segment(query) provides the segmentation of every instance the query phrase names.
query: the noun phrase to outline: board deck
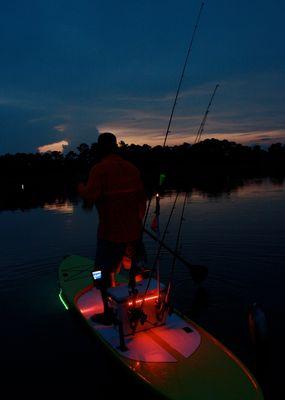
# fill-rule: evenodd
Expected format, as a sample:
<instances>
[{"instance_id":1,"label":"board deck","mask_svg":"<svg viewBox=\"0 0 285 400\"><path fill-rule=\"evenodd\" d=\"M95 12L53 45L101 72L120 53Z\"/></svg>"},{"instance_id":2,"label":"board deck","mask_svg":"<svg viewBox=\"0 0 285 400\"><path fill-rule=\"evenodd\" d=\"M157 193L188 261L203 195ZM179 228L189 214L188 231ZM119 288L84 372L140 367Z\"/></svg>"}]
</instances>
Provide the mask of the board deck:
<instances>
[{"instance_id":1,"label":"board deck","mask_svg":"<svg viewBox=\"0 0 285 400\"><path fill-rule=\"evenodd\" d=\"M126 343L128 348L128 352L123 352L118 348L119 336L116 328L103 326L95 323L89 318L103 310L99 292L93 288L91 273L93 266L92 260L78 256L68 256L62 262L59 269L59 279L61 290L61 298L66 304L76 310L92 330L94 334L112 353L126 367L138 378L147 384L158 393L168 399L181 400L263 400L263 395L255 379L247 369L232 353L213 337L192 321L175 311L168 319L165 326L158 327L127 337Z\"/></svg>"},{"instance_id":2,"label":"board deck","mask_svg":"<svg viewBox=\"0 0 285 400\"><path fill-rule=\"evenodd\" d=\"M136 361L153 362L177 362L177 359L168 351L158 343L159 339L172 349L172 352L177 352L187 358L198 349L201 341L200 335L194 327L176 314L169 317L166 325L153 328L151 331L139 332L133 336L127 336L126 341L127 351L122 352L119 347L119 334L117 326L104 326L92 321L91 317L103 311L103 306L100 291L95 288L92 288L77 298L76 306L92 329L95 333L100 334L105 341L116 351L122 356Z\"/></svg>"}]
</instances>

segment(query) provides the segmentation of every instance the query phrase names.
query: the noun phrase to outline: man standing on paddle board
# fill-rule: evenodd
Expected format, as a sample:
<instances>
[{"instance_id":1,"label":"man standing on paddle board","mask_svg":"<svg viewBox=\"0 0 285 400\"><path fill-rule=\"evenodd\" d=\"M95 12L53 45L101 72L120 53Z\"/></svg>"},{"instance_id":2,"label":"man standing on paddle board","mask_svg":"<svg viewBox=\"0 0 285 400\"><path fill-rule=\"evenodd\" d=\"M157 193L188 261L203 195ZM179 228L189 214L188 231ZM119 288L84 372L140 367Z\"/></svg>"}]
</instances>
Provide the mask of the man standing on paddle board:
<instances>
[{"instance_id":1,"label":"man standing on paddle board","mask_svg":"<svg viewBox=\"0 0 285 400\"><path fill-rule=\"evenodd\" d=\"M107 293L107 289L114 285L114 275L126 254L132 261L133 265L136 261L139 250L142 245L141 241L143 222L146 206L146 197L138 169L131 163L125 160L117 154L117 143L116 136L111 133L101 133L98 138L98 150L100 162L93 166L90 172L87 184L79 183L78 190L79 194L86 200L95 204L97 208L99 216L99 224L97 238L97 249L95 261L96 270L101 270L102 274L99 285L102 295L104 306L104 314L98 315L93 318L99 322L109 325L112 321L111 311L108 306Z\"/></svg>"}]
</instances>

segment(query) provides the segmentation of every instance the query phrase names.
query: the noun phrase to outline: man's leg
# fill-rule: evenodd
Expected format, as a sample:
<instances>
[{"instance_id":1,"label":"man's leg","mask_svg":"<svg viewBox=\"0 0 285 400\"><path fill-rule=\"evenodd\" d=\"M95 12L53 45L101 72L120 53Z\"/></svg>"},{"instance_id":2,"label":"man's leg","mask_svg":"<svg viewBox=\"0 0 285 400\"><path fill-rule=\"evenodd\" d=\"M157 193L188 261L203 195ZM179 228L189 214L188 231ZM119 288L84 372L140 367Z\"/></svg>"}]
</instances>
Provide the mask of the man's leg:
<instances>
[{"instance_id":1,"label":"man's leg","mask_svg":"<svg viewBox=\"0 0 285 400\"><path fill-rule=\"evenodd\" d=\"M136 284L136 276L138 275L142 275L141 279L143 279L144 266L146 261L146 254L145 250L144 245L141 239L139 240L128 243L126 249L126 253L127 257L131 259L131 266L129 274L130 277L129 282L129 286L133 289L135 288Z\"/></svg>"},{"instance_id":2,"label":"man's leg","mask_svg":"<svg viewBox=\"0 0 285 400\"><path fill-rule=\"evenodd\" d=\"M96 269L101 270L102 274L99 284L99 288L101 292L104 308L104 312L102 322L105 320L106 323L111 322L112 318L112 311L108 305L108 300L107 289L115 285L115 281L114 276L119 264L123 257L125 249L125 244L121 243L114 243L106 240L98 239L97 242L97 248L95 261L95 265Z\"/></svg>"}]
</instances>

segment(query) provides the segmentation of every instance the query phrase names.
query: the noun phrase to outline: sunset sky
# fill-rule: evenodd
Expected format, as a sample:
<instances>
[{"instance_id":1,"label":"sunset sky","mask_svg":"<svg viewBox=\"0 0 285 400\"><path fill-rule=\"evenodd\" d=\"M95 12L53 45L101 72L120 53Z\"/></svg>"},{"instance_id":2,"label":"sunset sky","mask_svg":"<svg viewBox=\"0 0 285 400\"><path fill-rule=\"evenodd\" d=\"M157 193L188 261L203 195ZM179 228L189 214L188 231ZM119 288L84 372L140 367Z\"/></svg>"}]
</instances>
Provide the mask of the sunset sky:
<instances>
[{"instance_id":1,"label":"sunset sky","mask_svg":"<svg viewBox=\"0 0 285 400\"><path fill-rule=\"evenodd\" d=\"M0 25L1 43L0 86L0 153L30 152L53 149L74 149L81 142L91 143L96 141L99 132L110 131L128 143L162 144L179 77L201 2L197 0L101 0L12 0L1 4ZM217 83L221 84L206 125L204 138L212 137L237 141L242 143L267 145L273 142L285 142L285 53L284 49L285 27L284 22L285 0L212 0L206 2L190 63L187 69L169 138L169 144L187 142L192 143L204 113L212 91Z\"/></svg>"}]
</instances>

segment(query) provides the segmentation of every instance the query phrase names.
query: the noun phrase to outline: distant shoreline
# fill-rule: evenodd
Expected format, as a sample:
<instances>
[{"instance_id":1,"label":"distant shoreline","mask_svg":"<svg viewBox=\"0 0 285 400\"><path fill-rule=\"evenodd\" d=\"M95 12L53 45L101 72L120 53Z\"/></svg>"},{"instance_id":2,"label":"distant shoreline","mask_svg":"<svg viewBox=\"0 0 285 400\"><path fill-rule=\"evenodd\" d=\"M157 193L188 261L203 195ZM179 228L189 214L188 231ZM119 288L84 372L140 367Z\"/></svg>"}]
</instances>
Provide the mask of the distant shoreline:
<instances>
[{"instance_id":1,"label":"distant shoreline","mask_svg":"<svg viewBox=\"0 0 285 400\"><path fill-rule=\"evenodd\" d=\"M130 145L120 142L118 152L121 156L135 164L139 168L148 194L151 195L156 189L160 173L166 174L164 189L185 190L191 191L193 188L209 194L221 193L225 191L230 191L246 179L270 177L277 182L283 182L285 175L285 146L280 143L272 144L266 151L259 146L250 147L224 140L208 139L194 145L186 143L178 146L169 147L142 145ZM0 210L4 208L11 202L39 198L46 198L58 196L76 196L76 186L81 181L86 181L91 167L98 161L97 144L88 145L83 143L77 148L77 152L71 151L65 154L59 152L6 154L0 157L0 175L3 191L0 201Z\"/></svg>"}]
</instances>

